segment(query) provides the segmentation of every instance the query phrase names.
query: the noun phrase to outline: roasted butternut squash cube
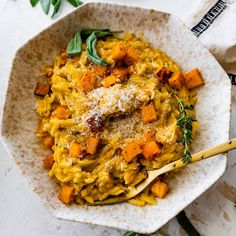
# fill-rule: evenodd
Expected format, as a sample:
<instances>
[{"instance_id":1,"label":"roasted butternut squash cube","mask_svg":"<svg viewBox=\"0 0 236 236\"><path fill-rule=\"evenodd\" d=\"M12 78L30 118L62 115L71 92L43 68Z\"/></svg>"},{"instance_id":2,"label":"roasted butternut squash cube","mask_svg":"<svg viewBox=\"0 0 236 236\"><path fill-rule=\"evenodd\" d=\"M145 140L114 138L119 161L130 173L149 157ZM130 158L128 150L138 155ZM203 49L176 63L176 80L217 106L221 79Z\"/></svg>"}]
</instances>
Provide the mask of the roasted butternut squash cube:
<instances>
[{"instance_id":1,"label":"roasted butternut squash cube","mask_svg":"<svg viewBox=\"0 0 236 236\"><path fill-rule=\"evenodd\" d=\"M50 170L52 167L55 161L54 160L53 155L50 155L46 156L43 160L43 167L48 170Z\"/></svg>"},{"instance_id":2,"label":"roasted butternut squash cube","mask_svg":"<svg viewBox=\"0 0 236 236\"><path fill-rule=\"evenodd\" d=\"M125 80L128 76L129 72L127 68L117 67L113 69L112 74L117 77L120 81L121 82Z\"/></svg>"},{"instance_id":3,"label":"roasted butternut squash cube","mask_svg":"<svg viewBox=\"0 0 236 236\"><path fill-rule=\"evenodd\" d=\"M71 202L73 200L73 196L74 190L71 186L65 185L64 184L61 188L59 195L59 201L60 199L63 203L67 204Z\"/></svg>"},{"instance_id":4,"label":"roasted butternut squash cube","mask_svg":"<svg viewBox=\"0 0 236 236\"><path fill-rule=\"evenodd\" d=\"M111 75L107 77L102 81L102 85L106 88L107 88L113 85L117 82L117 77L113 75Z\"/></svg>"},{"instance_id":5,"label":"roasted butternut squash cube","mask_svg":"<svg viewBox=\"0 0 236 236\"><path fill-rule=\"evenodd\" d=\"M137 50L135 48L131 47L130 46L127 50L127 53L124 59L124 60L127 65L131 65L137 62L139 58L139 54Z\"/></svg>"},{"instance_id":6,"label":"roasted butternut squash cube","mask_svg":"<svg viewBox=\"0 0 236 236\"><path fill-rule=\"evenodd\" d=\"M147 143L143 146L143 148L142 153L145 158L149 160L151 160L155 158L155 154L156 155L161 153L161 151L159 147L156 143L155 141L151 141Z\"/></svg>"},{"instance_id":7,"label":"roasted butternut squash cube","mask_svg":"<svg viewBox=\"0 0 236 236\"><path fill-rule=\"evenodd\" d=\"M88 138L86 145L86 151L90 154L96 154L96 151L97 153L99 147L100 141L99 137L94 137L92 136Z\"/></svg>"},{"instance_id":8,"label":"roasted butternut squash cube","mask_svg":"<svg viewBox=\"0 0 236 236\"><path fill-rule=\"evenodd\" d=\"M163 83L167 83L170 77L172 76L173 72L168 69L169 68L163 67L160 71L159 68L157 72L154 72L154 74L158 79L159 81Z\"/></svg>"},{"instance_id":9,"label":"roasted butternut squash cube","mask_svg":"<svg viewBox=\"0 0 236 236\"><path fill-rule=\"evenodd\" d=\"M49 91L49 85L48 85L38 82L36 86L34 91L34 95L40 96L43 97L47 95Z\"/></svg>"},{"instance_id":10,"label":"roasted butternut squash cube","mask_svg":"<svg viewBox=\"0 0 236 236\"><path fill-rule=\"evenodd\" d=\"M82 153L83 151L82 145L74 142L72 143L71 143L69 152L69 156L71 156L75 158L79 157Z\"/></svg>"},{"instance_id":11,"label":"roasted butternut squash cube","mask_svg":"<svg viewBox=\"0 0 236 236\"><path fill-rule=\"evenodd\" d=\"M143 123L149 123L155 121L157 119L156 112L154 106L150 104L150 105L143 106L142 109L142 119Z\"/></svg>"},{"instance_id":12,"label":"roasted butternut squash cube","mask_svg":"<svg viewBox=\"0 0 236 236\"><path fill-rule=\"evenodd\" d=\"M122 154L124 158L127 161L125 162L130 162L139 154L141 154L141 150L139 146L140 145L134 142L131 142L131 144L130 142L122 152Z\"/></svg>"},{"instance_id":13,"label":"roasted butternut squash cube","mask_svg":"<svg viewBox=\"0 0 236 236\"><path fill-rule=\"evenodd\" d=\"M89 72L87 73L85 73L82 77L80 81L79 86L86 92L88 92L92 90L96 87L96 78L94 74L95 73Z\"/></svg>"},{"instance_id":14,"label":"roasted butternut squash cube","mask_svg":"<svg viewBox=\"0 0 236 236\"><path fill-rule=\"evenodd\" d=\"M174 72L168 80L169 85L173 88L178 89L180 89L182 87L183 83L183 76L181 72Z\"/></svg>"},{"instance_id":15,"label":"roasted butternut squash cube","mask_svg":"<svg viewBox=\"0 0 236 236\"><path fill-rule=\"evenodd\" d=\"M99 66L99 65L94 68L94 73L96 77L104 77L108 75L109 73L109 72L108 68L104 66Z\"/></svg>"},{"instance_id":16,"label":"roasted butternut squash cube","mask_svg":"<svg viewBox=\"0 0 236 236\"><path fill-rule=\"evenodd\" d=\"M198 68L195 68L185 74L184 77L184 83L187 89L192 89L200 86L205 84L200 72Z\"/></svg>"},{"instance_id":17,"label":"roasted butternut squash cube","mask_svg":"<svg viewBox=\"0 0 236 236\"><path fill-rule=\"evenodd\" d=\"M169 189L167 184L158 180L158 181L153 184L151 188L152 193L157 197L161 199L163 199L166 195L168 191L168 189Z\"/></svg>"},{"instance_id":18,"label":"roasted butternut squash cube","mask_svg":"<svg viewBox=\"0 0 236 236\"><path fill-rule=\"evenodd\" d=\"M51 149L53 147L54 143L54 138L52 136L48 135L47 136L42 139L44 140L42 140L45 147L49 149Z\"/></svg>"},{"instance_id":19,"label":"roasted butternut squash cube","mask_svg":"<svg viewBox=\"0 0 236 236\"><path fill-rule=\"evenodd\" d=\"M112 49L111 54L113 59L116 60L121 60L126 56L127 50L125 45L118 43L120 44L116 44Z\"/></svg>"},{"instance_id":20,"label":"roasted butternut squash cube","mask_svg":"<svg viewBox=\"0 0 236 236\"><path fill-rule=\"evenodd\" d=\"M61 106L57 106L55 110L51 113L51 117L61 119L68 119L70 115L70 111L68 107L65 105L59 105Z\"/></svg>"},{"instance_id":21,"label":"roasted butternut squash cube","mask_svg":"<svg viewBox=\"0 0 236 236\"><path fill-rule=\"evenodd\" d=\"M153 141L153 137L151 133L150 132L146 132L142 135L144 136L139 140L139 144L141 147L150 142Z\"/></svg>"}]
</instances>

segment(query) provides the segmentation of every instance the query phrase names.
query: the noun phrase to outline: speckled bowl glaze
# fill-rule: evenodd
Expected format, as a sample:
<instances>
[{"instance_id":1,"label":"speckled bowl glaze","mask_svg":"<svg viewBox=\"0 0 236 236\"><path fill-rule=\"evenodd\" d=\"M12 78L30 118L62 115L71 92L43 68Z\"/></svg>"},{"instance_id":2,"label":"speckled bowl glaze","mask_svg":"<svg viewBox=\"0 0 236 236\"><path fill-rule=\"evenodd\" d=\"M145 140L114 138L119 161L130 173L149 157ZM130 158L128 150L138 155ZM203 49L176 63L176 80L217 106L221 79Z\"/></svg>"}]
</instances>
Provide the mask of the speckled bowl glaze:
<instances>
[{"instance_id":1,"label":"speckled bowl glaze","mask_svg":"<svg viewBox=\"0 0 236 236\"><path fill-rule=\"evenodd\" d=\"M55 56L80 29L89 27L100 28L108 28L116 30L122 30L140 35L144 32L144 39L150 41L154 47L158 47L168 54L185 71L195 67L199 67L207 84L198 90L197 118L200 123L200 131L194 143L193 152L215 145L228 140L229 134L231 91L230 82L227 75L206 48L204 48L194 35L177 19L173 16L162 12L112 4L96 3L89 3L82 6L46 29L30 40L17 51L13 62L3 114L2 125L2 136L10 155L14 157L18 166L46 207L57 218L112 227L144 233L151 233L159 228L177 214L213 184L225 172L226 162L226 156L222 155L188 166L170 177L170 192L164 200L158 200L158 204L154 206L138 207L127 203L105 206L81 206L74 204L67 206L58 201L58 186L48 177L47 172L42 167L42 157L45 156L45 151L41 146L35 134L38 118L35 111L36 100L33 93L36 82L40 79L40 73L42 66L52 63Z\"/></svg>"}]
</instances>

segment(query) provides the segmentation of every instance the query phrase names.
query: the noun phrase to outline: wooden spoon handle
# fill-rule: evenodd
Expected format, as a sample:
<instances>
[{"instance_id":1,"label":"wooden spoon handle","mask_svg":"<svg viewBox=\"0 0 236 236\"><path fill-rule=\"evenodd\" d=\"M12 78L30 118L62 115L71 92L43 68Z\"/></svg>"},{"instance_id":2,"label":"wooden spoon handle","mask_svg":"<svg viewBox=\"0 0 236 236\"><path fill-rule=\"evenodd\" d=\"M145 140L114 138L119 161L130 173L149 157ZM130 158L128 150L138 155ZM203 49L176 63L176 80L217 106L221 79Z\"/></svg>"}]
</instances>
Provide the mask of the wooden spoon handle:
<instances>
[{"instance_id":1,"label":"wooden spoon handle","mask_svg":"<svg viewBox=\"0 0 236 236\"><path fill-rule=\"evenodd\" d=\"M214 147L209 148L192 155L192 161L189 163L185 163L180 159L169 164L160 169L160 172L163 173L169 172L175 169L185 166L185 165L205 159L219 154L224 153L231 150L236 148L236 138L234 138L229 141L218 145Z\"/></svg>"}]
</instances>

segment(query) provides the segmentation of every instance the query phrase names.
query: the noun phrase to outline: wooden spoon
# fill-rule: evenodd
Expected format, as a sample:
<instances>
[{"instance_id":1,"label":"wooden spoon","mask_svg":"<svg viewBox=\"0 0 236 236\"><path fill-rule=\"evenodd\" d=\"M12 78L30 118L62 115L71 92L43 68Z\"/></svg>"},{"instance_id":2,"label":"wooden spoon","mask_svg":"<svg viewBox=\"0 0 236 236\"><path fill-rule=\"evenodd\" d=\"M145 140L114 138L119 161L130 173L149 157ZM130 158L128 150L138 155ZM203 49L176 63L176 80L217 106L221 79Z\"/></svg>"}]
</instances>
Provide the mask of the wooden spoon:
<instances>
[{"instance_id":1,"label":"wooden spoon","mask_svg":"<svg viewBox=\"0 0 236 236\"><path fill-rule=\"evenodd\" d=\"M158 178L157 177L165 173L172 171L176 169L201 160L229 151L236 148L236 138L234 138L234 139L211 148L204 150L193 155L192 156L192 161L189 163L185 163L180 159L170 163L166 165L159 169L150 171L147 172L148 176L147 179L146 179L137 186L128 188L128 189L125 195L120 196L106 199L107 200L100 201L96 201L90 205L99 205L112 204L124 201L126 201L134 197L140 193L148 186L154 181Z\"/></svg>"}]
</instances>

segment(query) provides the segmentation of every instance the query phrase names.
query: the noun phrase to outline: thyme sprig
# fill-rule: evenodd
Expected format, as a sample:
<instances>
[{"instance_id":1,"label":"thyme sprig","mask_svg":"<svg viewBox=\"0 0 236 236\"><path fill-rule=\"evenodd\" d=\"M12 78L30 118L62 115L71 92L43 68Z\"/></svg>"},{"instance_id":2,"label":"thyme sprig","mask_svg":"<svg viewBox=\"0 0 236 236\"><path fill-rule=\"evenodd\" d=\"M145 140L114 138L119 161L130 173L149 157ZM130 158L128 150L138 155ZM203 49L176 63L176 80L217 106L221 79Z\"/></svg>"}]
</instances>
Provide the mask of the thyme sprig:
<instances>
[{"instance_id":1,"label":"thyme sprig","mask_svg":"<svg viewBox=\"0 0 236 236\"><path fill-rule=\"evenodd\" d=\"M180 115L177 120L177 124L180 128L182 132L181 134L181 138L178 140L184 147L184 151L182 159L183 163L187 163L191 162L192 158L189 148L189 147L192 143L192 122L196 120L186 111L189 110L193 110L193 105L188 105L184 103L181 99L176 96L180 110Z\"/></svg>"}]
</instances>

